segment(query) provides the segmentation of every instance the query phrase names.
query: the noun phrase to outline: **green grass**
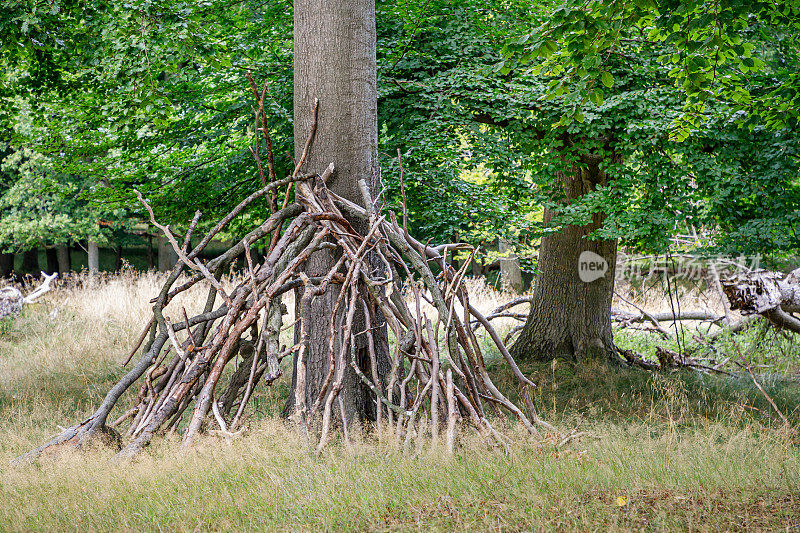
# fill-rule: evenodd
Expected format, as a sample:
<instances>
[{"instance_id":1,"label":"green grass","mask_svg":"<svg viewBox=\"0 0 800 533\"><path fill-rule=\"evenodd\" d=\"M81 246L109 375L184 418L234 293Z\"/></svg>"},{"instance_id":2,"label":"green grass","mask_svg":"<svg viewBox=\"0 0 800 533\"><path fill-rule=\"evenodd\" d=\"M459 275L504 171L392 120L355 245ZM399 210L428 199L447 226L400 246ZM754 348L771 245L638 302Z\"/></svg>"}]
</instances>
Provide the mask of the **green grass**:
<instances>
[{"instance_id":1,"label":"green grass","mask_svg":"<svg viewBox=\"0 0 800 533\"><path fill-rule=\"evenodd\" d=\"M795 431L782 428L775 412L746 374L736 378L692 372L654 373L595 365L523 363L523 369L537 384L535 399L540 415L566 432L576 427L585 435L558 449L553 440L531 440L504 417L493 421L509 435L512 454L490 445L466 427L461 433L456 454L451 458L424 437L405 455L390 441L377 442L373 432L356 436L352 454L337 441L320 455L305 452L293 429L275 417L288 391L288 375L273 389L260 392L248 433L230 443L207 436L192 451L181 453L175 440L158 439L139 459L126 465L110 462L111 450L98 449L79 454L68 452L33 466L11 467L8 461L90 412L122 372L119 366L136 334L152 288L122 282L80 292L53 293L49 305L32 308L0 334L0 531L143 530L395 531L416 530L583 531L744 530L780 531L800 529L800 439ZM788 376L773 374L758 375L765 389L796 428L800 426L800 385ZM514 380L495 355L489 357L497 384L514 398ZM143 302L119 314L95 309L99 301L136 297ZM618 342L643 343L642 338L620 334ZM53 309L60 309L58 321L49 317Z\"/></svg>"},{"instance_id":2,"label":"green grass","mask_svg":"<svg viewBox=\"0 0 800 533\"><path fill-rule=\"evenodd\" d=\"M520 365L524 373L532 377L537 386L535 397L537 408L546 417L563 420L603 420L620 424L639 422L645 423L704 424L710 421L722 421L730 425L740 426L754 423L778 429L783 423L765 396L753 384L752 379L744 370L733 377L687 370L649 373L636 369L620 368L598 363L579 364L560 360L545 364L529 363ZM800 426L800 383L793 377L771 374L757 376L759 382L781 411L796 426ZM499 382L512 389L515 380L509 371L499 366L494 369Z\"/></svg>"}]
</instances>

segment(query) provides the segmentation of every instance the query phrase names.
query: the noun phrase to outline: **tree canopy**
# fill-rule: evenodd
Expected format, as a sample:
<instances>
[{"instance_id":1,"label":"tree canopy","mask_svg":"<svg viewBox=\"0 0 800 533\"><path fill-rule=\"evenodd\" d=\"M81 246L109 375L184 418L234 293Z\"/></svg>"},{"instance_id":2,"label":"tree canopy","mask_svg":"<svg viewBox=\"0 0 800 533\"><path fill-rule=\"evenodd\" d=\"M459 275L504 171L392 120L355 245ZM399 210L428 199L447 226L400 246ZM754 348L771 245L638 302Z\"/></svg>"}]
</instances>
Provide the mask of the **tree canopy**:
<instances>
[{"instance_id":1,"label":"tree canopy","mask_svg":"<svg viewBox=\"0 0 800 533\"><path fill-rule=\"evenodd\" d=\"M672 235L694 229L706 250L783 255L797 249L798 186L798 4L794 2L579 2L410 1L377 3L380 149L386 203L399 205L401 162L411 228L426 239L483 242L509 237L531 254L540 237L560 225L582 221L602 207L608 218L597 236L612 237L642 249L665 251ZM120 225L142 214L131 189L140 189L152 202L159 217L174 224L186 224L197 208L211 219L257 188L260 179L249 164L256 123L244 78L247 72L268 83L266 113L279 177L291 172L292 5L281 1L198 2L134 0L125 3L60 0L46 4L14 0L0 7L2 119L6 150L1 213L6 249L22 249L53 233L52 242L100 235L98 220ZM565 207L553 187L553 175L586 155L614 152L603 164L613 180ZM29 224L20 213L34 213L33 199L55 219ZM560 217L547 228L540 221L543 207L558 206ZM253 216L236 221L229 231L242 233L258 222Z\"/></svg>"}]
</instances>

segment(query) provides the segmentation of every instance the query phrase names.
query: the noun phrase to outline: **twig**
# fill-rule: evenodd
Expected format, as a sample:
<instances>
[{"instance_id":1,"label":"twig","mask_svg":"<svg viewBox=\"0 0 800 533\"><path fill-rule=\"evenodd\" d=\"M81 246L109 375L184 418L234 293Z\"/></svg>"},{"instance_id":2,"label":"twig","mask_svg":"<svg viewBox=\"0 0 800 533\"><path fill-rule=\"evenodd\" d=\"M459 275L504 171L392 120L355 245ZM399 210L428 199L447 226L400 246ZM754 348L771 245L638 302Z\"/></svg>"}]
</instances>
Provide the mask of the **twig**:
<instances>
[{"instance_id":1,"label":"twig","mask_svg":"<svg viewBox=\"0 0 800 533\"><path fill-rule=\"evenodd\" d=\"M737 344L736 348L739 353L741 361L734 362L739 366L747 371L756 387L767 400L775 411L780 417L786 427L791 429L791 424L787 418L777 406L774 401L757 380L749 364L745 360L740 351Z\"/></svg>"},{"instance_id":2,"label":"twig","mask_svg":"<svg viewBox=\"0 0 800 533\"><path fill-rule=\"evenodd\" d=\"M127 366L130 361L135 354L141 346L145 339L153 324L154 319L155 318L151 317L136 342L130 350L128 355L122 365L123 367Z\"/></svg>"}]
</instances>

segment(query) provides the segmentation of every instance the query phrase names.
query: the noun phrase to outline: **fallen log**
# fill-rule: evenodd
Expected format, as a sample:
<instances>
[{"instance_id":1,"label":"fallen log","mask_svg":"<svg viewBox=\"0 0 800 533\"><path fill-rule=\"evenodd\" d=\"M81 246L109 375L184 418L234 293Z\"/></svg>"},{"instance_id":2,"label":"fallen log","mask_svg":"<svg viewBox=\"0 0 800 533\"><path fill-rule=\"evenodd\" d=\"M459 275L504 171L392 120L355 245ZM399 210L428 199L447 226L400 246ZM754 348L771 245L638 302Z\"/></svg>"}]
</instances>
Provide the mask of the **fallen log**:
<instances>
[{"instance_id":1,"label":"fallen log","mask_svg":"<svg viewBox=\"0 0 800 533\"><path fill-rule=\"evenodd\" d=\"M42 295L51 290L51 282L57 277L58 273L48 275L43 271L44 280L41 285L24 298L21 291L14 287L5 287L0 290L0 319L10 316L18 314L22 309L25 304L32 304Z\"/></svg>"},{"instance_id":2,"label":"fallen log","mask_svg":"<svg viewBox=\"0 0 800 533\"><path fill-rule=\"evenodd\" d=\"M631 313L615 309L612 309L611 321L621 322L623 328L635 323L651 322L654 330L660 334L663 338L667 339L671 338L670 332L661 325L661 321L677 322L678 321L709 321L713 323L719 323L724 321L726 316L706 311L683 311L679 313L666 312L660 313L648 313L643 311L639 313Z\"/></svg>"},{"instance_id":3,"label":"fallen log","mask_svg":"<svg viewBox=\"0 0 800 533\"><path fill-rule=\"evenodd\" d=\"M728 299L732 310L738 310L741 314L746 316L758 314L764 317L777 327L784 328L796 333L800 333L800 320L790 313L800 312L800 269L796 269L787 275L779 272L758 270L737 275L722 282L724 292Z\"/></svg>"},{"instance_id":4,"label":"fallen log","mask_svg":"<svg viewBox=\"0 0 800 533\"><path fill-rule=\"evenodd\" d=\"M658 313L649 313L646 315L642 313L631 313L612 308L612 320L627 322L641 322L650 321L651 317L658 321L703 321L718 322L726 318L726 316L707 311L683 311L679 313L666 312Z\"/></svg>"}]
</instances>

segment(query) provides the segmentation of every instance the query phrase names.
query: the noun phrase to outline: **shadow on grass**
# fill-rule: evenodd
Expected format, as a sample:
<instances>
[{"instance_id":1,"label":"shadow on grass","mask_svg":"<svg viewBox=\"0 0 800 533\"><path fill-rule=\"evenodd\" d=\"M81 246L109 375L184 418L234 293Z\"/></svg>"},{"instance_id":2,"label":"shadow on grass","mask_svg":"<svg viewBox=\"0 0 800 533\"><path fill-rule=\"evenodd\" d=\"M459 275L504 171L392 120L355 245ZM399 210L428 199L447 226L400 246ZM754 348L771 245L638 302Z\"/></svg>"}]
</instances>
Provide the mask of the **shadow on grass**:
<instances>
[{"instance_id":1,"label":"shadow on grass","mask_svg":"<svg viewBox=\"0 0 800 533\"><path fill-rule=\"evenodd\" d=\"M541 414L557 420L569 420L582 417L611 422L640 421L655 423L662 420L690 425L693 421L726 420L777 426L783 422L746 372L733 377L720 374L706 374L688 369L670 372L653 372L619 367L599 362L578 363L561 360L546 363L522 362L519 367L536 383L535 402ZM791 377L779 375L756 375L759 383L794 427L800 426L800 381ZM517 401L519 394L514 376L503 364L496 364L492 370L499 384Z\"/></svg>"}]
</instances>

